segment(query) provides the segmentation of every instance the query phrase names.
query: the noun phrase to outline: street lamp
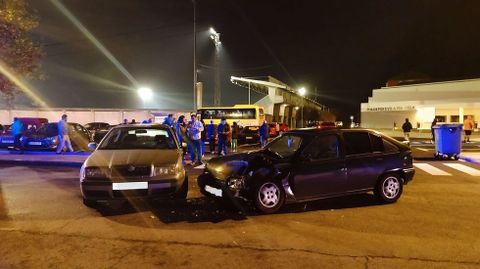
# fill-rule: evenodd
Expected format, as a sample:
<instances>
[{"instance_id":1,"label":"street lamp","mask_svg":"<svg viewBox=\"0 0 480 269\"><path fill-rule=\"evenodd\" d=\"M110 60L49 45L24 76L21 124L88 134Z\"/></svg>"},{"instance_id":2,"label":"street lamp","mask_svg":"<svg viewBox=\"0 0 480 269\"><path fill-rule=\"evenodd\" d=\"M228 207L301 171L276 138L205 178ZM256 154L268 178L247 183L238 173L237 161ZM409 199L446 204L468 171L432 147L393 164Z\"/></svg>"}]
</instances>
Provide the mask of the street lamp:
<instances>
[{"instance_id":1,"label":"street lamp","mask_svg":"<svg viewBox=\"0 0 480 269\"><path fill-rule=\"evenodd\" d=\"M304 99L302 99L302 103L301 118L301 126L303 129L304 125ZM306 89L304 87L300 87L302 88L298 89L298 94L303 97L306 95Z\"/></svg>"},{"instance_id":2,"label":"street lamp","mask_svg":"<svg viewBox=\"0 0 480 269\"><path fill-rule=\"evenodd\" d=\"M298 90L299 95L303 97L303 95L304 97L306 93L306 89L303 87Z\"/></svg>"},{"instance_id":3,"label":"street lamp","mask_svg":"<svg viewBox=\"0 0 480 269\"><path fill-rule=\"evenodd\" d=\"M221 100L220 78L220 69L219 52L221 43L220 38L220 33L216 32L211 26L210 31L210 37L214 43L215 47L215 65L214 86L214 106L220 106Z\"/></svg>"},{"instance_id":4,"label":"street lamp","mask_svg":"<svg viewBox=\"0 0 480 269\"><path fill-rule=\"evenodd\" d=\"M151 99L152 99L153 95L153 91L148 87L139 87L141 88L137 89L137 93L141 100L143 101L143 105L145 106L145 102Z\"/></svg>"}]
</instances>

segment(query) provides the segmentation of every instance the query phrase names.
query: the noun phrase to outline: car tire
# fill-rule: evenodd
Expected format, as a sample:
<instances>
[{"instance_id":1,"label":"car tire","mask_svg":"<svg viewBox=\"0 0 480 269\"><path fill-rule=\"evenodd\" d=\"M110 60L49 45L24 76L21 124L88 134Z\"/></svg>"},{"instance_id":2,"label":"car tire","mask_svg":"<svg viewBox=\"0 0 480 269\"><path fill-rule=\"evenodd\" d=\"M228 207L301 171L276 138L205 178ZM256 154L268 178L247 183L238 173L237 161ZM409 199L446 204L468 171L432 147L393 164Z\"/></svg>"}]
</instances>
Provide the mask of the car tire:
<instances>
[{"instance_id":1,"label":"car tire","mask_svg":"<svg viewBox=\"0 0 480 269\"><path fill-rule=\"evenodd\" d=\"M277 212L283 205L285 201L285 193L283 188L280 184L275 181L269 180L265 180L257 186L254 190L253 197L254 203L257 209L259 209L262 213L267 214L271 214Z\"/></svg>"},{"instance_id":2,"label":"car tire","mask_svg":"<svg viewBox=\"0 0 480 269\"><path fill-rule=\"evenodd\" d=\"M397 174L387 174L382 176L379 181L375 189L375 194L379 199L381 201L385 203L394 203L399 199L402 194L403 190L403 179Z\"/></svg>"},{"instance_id":3,"label":"car tire","mask_svg":"<svg viewBox=\"0 0 480 269\"><path fill-rule=\"evenodd\" d=\"M186 200L188 192L188 177L186 177L183 182L181 187L175 195L174 199L175 198L177 200Z\"/></svg>"},{"instance_id":4,"label":"car tire","mask_svg":"<svg viewBox=\"0 0 480 269\"><path fill-rule=\"evenodd\" d=\"M83 199L83 204L88 207L92 208L96 208L97 204L98 205L97 201L84 198Z\"/></svg>"}]
</instances>

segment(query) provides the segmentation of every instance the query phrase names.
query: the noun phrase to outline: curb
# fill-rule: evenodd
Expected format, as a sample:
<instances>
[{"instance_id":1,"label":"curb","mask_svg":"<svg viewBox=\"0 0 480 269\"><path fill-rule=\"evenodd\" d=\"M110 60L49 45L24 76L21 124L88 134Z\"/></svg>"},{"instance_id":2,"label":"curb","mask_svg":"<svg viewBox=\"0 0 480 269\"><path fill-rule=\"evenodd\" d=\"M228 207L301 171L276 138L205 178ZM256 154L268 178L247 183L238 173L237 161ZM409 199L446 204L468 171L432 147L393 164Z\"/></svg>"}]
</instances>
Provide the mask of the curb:
<instances>
[{"instance_id":1,"label":"curb","mask_svg":"<svg viewBox=\"0 0 480 269\"><path fill-rule=\"evenodd\" d=\"M79 163L80 162L64 162L46 161L42 161L22 160L0 160L0 164L4 165L8 165L29 166L44 166L71 167L76 167L80 168L83 164L83 162Z\"/></svg>"}]
</instances>

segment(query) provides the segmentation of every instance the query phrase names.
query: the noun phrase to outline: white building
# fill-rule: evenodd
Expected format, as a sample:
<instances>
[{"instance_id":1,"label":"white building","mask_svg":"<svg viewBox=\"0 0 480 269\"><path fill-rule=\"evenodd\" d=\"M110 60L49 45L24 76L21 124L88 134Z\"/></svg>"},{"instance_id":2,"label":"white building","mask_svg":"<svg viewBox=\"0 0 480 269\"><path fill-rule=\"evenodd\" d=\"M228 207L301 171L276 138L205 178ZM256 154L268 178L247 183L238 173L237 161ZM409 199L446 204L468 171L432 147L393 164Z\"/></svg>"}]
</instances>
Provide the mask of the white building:
<instances>
[{"instance_id":1,"label":"white building","mask_svg":"<svg viewBox=\"0 0 480 269\"><path fill-rule=\"evenodd\" d=\"M387 128L400 127L407 117L415 128L429 129L434 118L440 122L453 123L463 122L463 119L469 115L473 117L474 121L480 120L480 79L463 80L429 83L400 86L390 87L383 87L379 89L374 89L371 98L370 96L367 103L361 103L361 126L367 128L377 128L375 129Z\"/></svg>"}]
</instances>

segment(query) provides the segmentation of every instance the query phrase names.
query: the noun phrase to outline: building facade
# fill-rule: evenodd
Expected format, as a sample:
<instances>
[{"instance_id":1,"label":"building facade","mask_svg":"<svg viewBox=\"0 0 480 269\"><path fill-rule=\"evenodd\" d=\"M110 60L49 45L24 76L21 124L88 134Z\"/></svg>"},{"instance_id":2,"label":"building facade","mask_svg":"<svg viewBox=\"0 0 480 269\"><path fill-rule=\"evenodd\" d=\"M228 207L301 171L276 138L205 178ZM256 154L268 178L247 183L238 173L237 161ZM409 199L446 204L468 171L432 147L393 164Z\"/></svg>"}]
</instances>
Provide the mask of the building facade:
<instances>
[{"instance_id":1,"label":"building facade","mask_svg":"<svg viewBox=\"0 0 480 269\"><path fill-rule=\"evenodd\" d=\"M374 89L367 103L361 103L361 126L367 128L373 128L378 129L400 127L407 117L414 127L420 129L430 129L432 121L436 118L438 122L453 123L463 123L464 118L471 115L476 124L480 117L480 79L462 80L419 84L390 87L383 87L379 89Z\"/></svg>"}]
</instances>

